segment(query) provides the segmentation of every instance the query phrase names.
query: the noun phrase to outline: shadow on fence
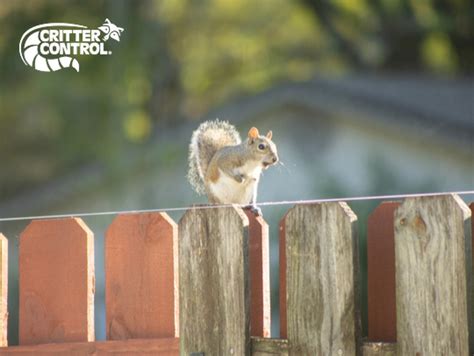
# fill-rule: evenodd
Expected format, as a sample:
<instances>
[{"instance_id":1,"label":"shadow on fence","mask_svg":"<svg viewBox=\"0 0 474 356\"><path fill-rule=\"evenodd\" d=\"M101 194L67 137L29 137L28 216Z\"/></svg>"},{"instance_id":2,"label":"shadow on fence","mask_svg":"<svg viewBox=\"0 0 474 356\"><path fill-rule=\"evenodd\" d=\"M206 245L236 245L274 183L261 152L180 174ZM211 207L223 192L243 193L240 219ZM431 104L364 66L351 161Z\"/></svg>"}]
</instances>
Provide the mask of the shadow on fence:
<instances>
[{"instance_id":1,"label":"shadow on fence","mask_svg":"<svg viewBox=\"0 0 474 356\"><path fill-rule=\"evenodd\" d=\"M270 303L268 227L264 220L236 207L188 210L177 225L166 213L139 213L118 215L107 231L105 240L106 341L94 342L94 265L93 234L80 218L32 221L19 237L19 346L7 347L7 240L1 233L0 333L0 355L50 353L187 355L203 353L209 355L466 355L472 352L472 231L471 209L456 195L447 196L408 198L402 202L382 202L370 216L368 222L368 339L362 339L360 330L358 238L356 234L357 217L346 203L301 204L290 209L280 222L280 339L270 339Z\"/></svg>"}]
</instances>

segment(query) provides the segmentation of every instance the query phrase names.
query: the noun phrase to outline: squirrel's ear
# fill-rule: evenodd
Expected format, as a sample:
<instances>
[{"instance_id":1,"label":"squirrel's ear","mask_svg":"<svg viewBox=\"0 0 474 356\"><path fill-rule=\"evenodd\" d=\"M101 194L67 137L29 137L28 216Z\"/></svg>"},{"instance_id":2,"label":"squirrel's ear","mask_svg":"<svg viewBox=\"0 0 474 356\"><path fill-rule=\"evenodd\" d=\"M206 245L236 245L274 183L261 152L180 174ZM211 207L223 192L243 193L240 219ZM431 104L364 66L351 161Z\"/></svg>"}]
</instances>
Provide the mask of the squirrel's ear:
<instances>
[{"instance_id":1,"label":"squirrel's ear","mask_svg":"<svg viewBox=\"0 0 474 356\"><path fill-rule=\"evenodd\" d=\"M258 138L259 134L259 132L257 128L255 127L253 127L249 130L248 134L248 138L252 140L253 140L257 138Z\"/></svg>"},{"instance_id":2,"label":"squirrel's ear","mask_svg":"<svg viewBox=\"0 0 474 356\"><path fill-rule=\"evenodd\" d=\"M266 138L270 140L271 140L272 136L272 131L271 130L267 133Z\"/></svg>"}]
</instances>

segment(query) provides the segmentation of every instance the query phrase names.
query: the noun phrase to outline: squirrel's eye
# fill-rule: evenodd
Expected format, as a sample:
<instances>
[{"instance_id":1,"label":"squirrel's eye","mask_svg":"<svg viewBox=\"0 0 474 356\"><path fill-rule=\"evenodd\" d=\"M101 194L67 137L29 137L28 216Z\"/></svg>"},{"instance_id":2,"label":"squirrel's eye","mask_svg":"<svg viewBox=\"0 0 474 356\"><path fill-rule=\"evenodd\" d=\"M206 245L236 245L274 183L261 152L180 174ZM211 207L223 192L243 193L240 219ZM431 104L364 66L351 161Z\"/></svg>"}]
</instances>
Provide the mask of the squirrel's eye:
<instances>
[{"instance_id":1,"label":"squirrel's eye","mask_svg":"<svg viewBox=\"0 0 474 356\"><path fill-rule=\"evenodd\" d=\"M259 150L264 150L265 149L265 145L263 144L259 144L258 147Z\"/></svg>"}]
</instances>

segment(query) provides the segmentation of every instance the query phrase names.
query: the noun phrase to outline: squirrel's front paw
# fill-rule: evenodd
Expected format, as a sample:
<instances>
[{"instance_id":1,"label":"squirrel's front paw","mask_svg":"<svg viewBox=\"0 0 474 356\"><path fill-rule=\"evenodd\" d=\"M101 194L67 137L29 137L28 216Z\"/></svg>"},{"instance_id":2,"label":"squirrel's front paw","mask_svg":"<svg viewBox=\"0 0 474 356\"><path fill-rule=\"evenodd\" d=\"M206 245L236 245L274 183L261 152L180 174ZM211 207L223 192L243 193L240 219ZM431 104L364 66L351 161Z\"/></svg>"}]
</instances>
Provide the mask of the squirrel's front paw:
<instances>
[{"instance_id":1,"label":"squirrel's front paw","mask_svg":"<svg viewBox=\"0 0 474 356\"><path fill-rule=\"evenodd\" d=\"M236 174L235 176L234 174L234 179L239 183L243 183L243 182L246 178L247 177L243 174Z\"/></svg>"},{"instance_id":2,"label":"squirrel's front paw","mask_svg":"<svg viewBox=\"0 0 474 356\"><path fill-rule=\"evenodd\" d=\"M260 208L255 205L249 205L248 208L255 216L262 216L262 212Z\"/></svg>"}]
</instances>

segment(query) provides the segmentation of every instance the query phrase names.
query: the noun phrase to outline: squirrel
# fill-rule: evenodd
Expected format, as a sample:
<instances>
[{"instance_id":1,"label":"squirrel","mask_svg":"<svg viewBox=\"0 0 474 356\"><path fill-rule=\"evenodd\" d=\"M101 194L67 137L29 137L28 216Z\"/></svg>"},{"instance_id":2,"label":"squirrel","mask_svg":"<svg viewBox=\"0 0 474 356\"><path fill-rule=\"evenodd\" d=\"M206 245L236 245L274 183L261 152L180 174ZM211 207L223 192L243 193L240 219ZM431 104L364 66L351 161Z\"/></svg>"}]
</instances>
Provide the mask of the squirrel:
<instances>
[{"instance_id":1,"label":"squirrel","mask_svg":"<svg viewBox=\"0 0 474 356\"><path fill-rule=\"evenodd\" d=\"M263 170L278 162L277 148L272 140L272 130L265 136L260 135L258 129L253 126L248 132L248 138L242 142L240 136L235 127L227 122L217 120L204 122L193 132L189 149L189 163L188 180L198 194L206 194L210 204L231 204L250 205L251 211L260 216L262 211L256 205L258 183Z\"/></svg>"}]
</instances>

